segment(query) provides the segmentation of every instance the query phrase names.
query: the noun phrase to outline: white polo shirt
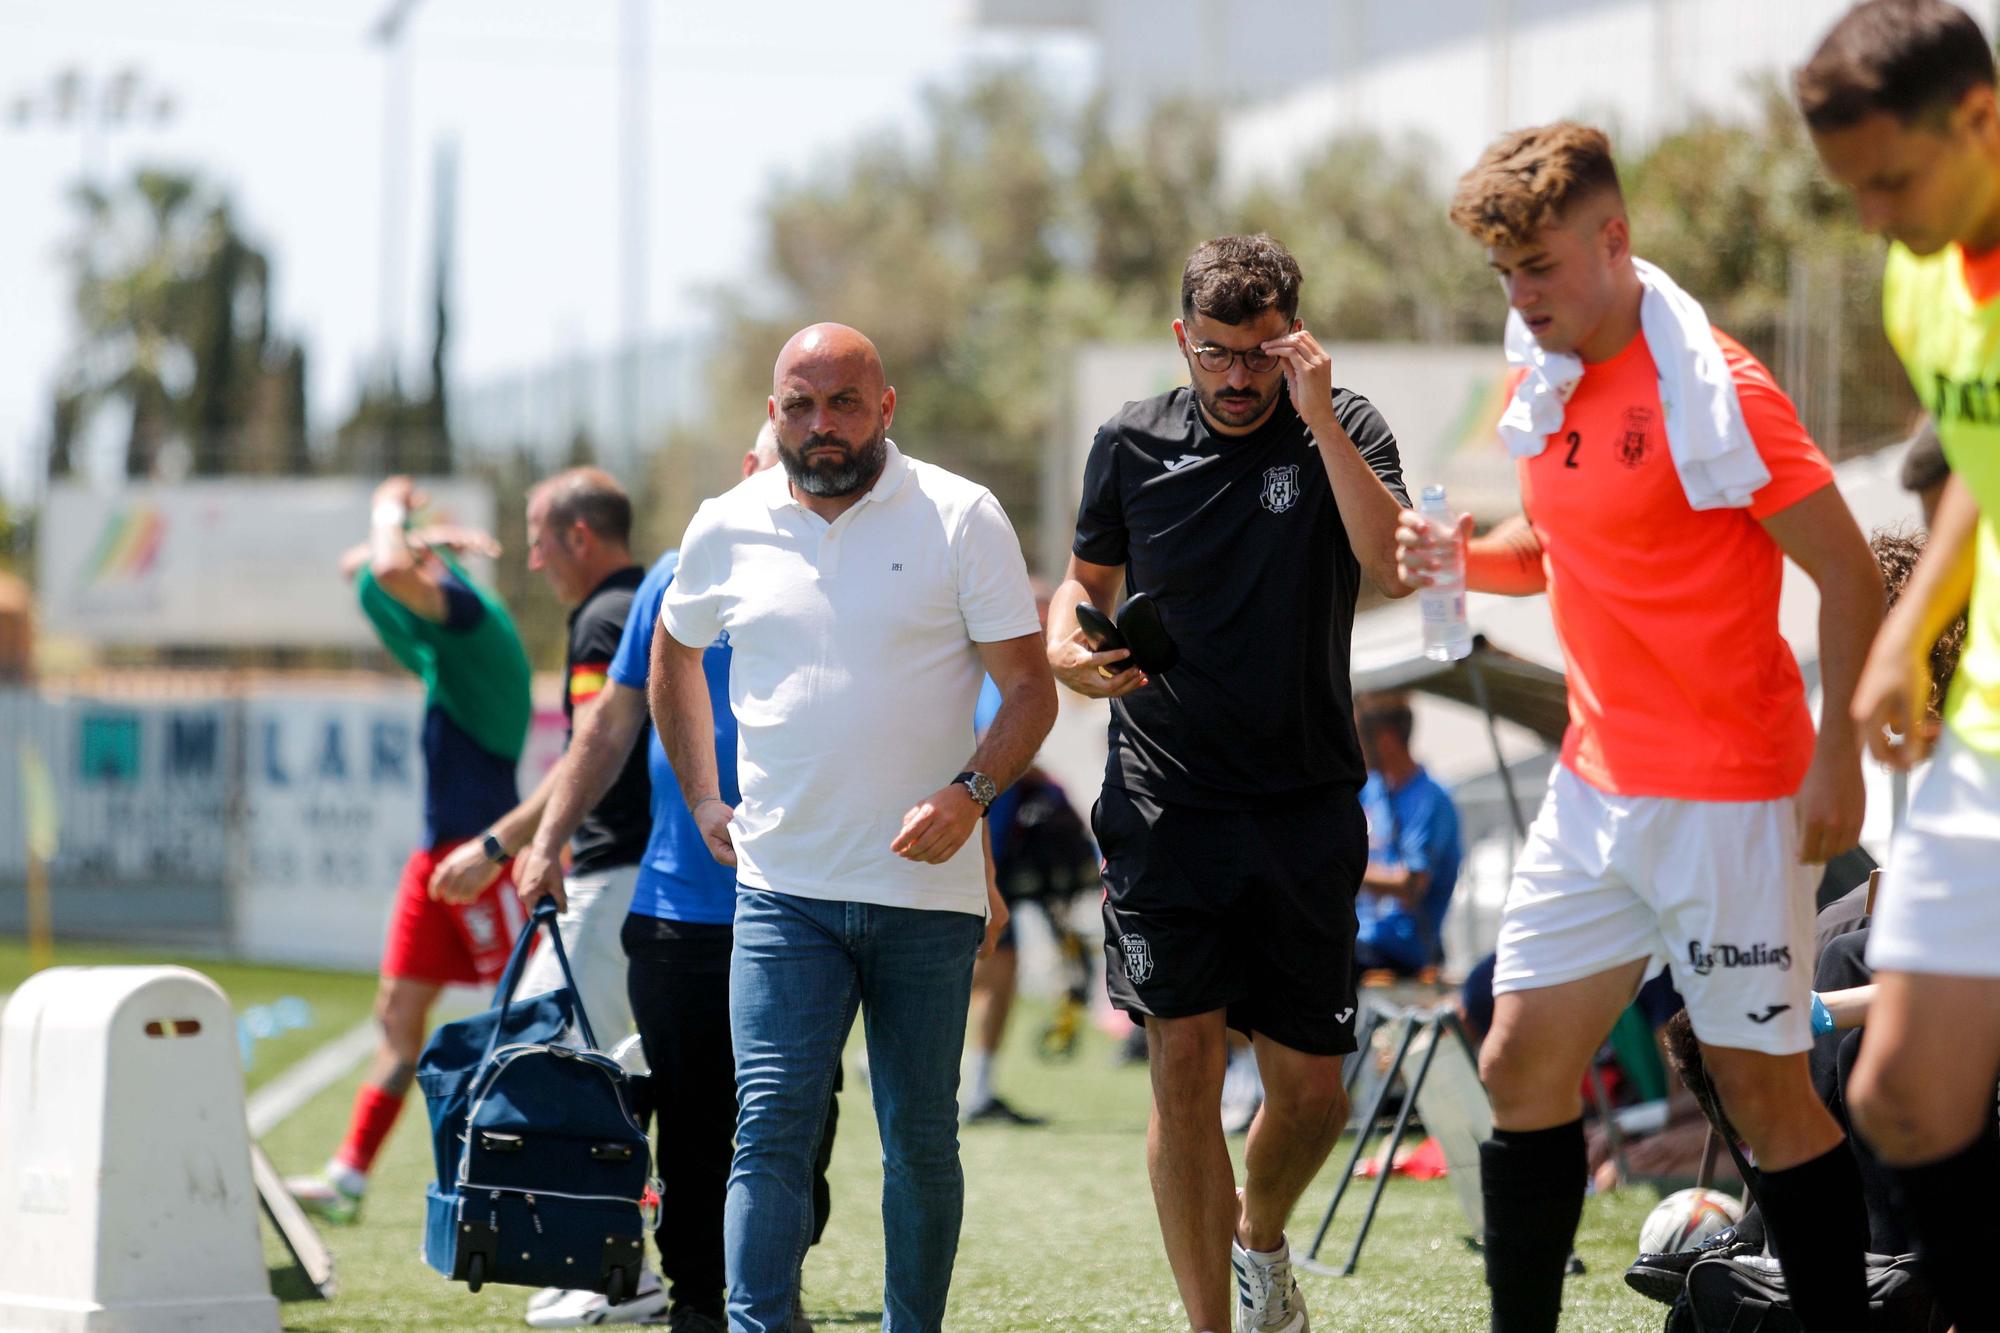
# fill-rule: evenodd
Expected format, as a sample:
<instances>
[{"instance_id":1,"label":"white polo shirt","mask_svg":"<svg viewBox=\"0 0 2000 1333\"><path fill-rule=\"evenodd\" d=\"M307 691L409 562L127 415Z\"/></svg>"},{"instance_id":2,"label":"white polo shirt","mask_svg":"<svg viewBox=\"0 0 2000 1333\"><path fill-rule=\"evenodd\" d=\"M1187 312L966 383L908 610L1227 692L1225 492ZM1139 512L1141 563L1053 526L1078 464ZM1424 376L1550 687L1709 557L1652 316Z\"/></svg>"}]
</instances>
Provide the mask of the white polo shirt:
<instances>
[{"instance_id":1,"label":"white polo shirt","mask_svg":"<svg viewBox=\"0 0 2000 1333\"><path fill-rule=\"evenodd\" d=\"M985 882L980 830L941 866L910 861L889 851L907 810L961 772L975 745L973 718L984 669L975 646L1041 632L1019 542L1000 504L987 489L935 466L907 458L889 441L882 474L870 492L830 524L793 499L783 467L768 468L701 506L683 538L676 575L662 603L661 624L683 646L706 647L725 634L731 647L730 700L738 725L739 803L731 827L741 884L804 897L984 914Z\"/></svg>"}]
</instances>

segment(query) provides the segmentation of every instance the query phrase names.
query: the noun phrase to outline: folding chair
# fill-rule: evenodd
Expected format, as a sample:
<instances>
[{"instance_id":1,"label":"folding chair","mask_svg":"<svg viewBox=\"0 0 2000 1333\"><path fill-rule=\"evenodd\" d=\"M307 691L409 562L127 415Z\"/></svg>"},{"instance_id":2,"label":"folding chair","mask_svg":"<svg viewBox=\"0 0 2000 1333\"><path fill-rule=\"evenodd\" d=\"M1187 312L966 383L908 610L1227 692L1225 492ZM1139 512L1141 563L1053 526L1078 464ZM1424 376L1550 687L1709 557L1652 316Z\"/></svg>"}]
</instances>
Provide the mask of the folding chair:
<instances>
[{"instance_id":1,"label":"folding chair","mask_svg":"<svg viewBox=\"0 0 2000 1333\"><path fill-rule=\"evenodd\" d=\"M1294 1261L1305 1270L1335 1276L1353 1275L1393 1169L1394 1158L1420 1100L1426 1101L1425 1125L1446 1149L1447 1162L1460 1182L1456 1192L1476 1236L1484 1229L1479 1211L1476 1170L1477 1144L1491 1134L1490 1112L1478 1081L1471 1046L1457 1015L1448 1003L1425 1008L1389 1005L1364 997L1357 1053L1349 1062L1346 1080L1351 1101L1360 1111L1354 1120L1356 1138L1307 1253ZM1318 1258L1356 1169L1364 1157L1399 1078L1405 1083L1404 1096L1382 1150L1382 1162L1346 1263L1337 1269ZM1454 1070L1449 1096L1438 1096L1431 1081L1441 1051ZM1377 1065L1375 1039L1386 1027L1395 1052L1386 1065ZM1404 1066L1423 1038L1414 1075L1406 1075ZM1470 1190L1464 1187L1466 1173L1470 1173Z\"/></svg>"}]
</instances>

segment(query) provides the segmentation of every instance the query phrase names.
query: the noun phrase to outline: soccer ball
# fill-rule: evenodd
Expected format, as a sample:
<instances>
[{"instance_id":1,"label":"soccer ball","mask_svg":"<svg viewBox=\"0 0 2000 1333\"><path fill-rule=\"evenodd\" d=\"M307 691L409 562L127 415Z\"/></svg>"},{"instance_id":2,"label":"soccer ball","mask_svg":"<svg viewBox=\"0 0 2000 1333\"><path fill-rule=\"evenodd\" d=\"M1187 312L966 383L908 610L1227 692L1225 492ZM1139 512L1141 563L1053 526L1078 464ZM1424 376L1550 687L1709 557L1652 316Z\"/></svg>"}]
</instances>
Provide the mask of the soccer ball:
<instances>
[{"instance_id":1,"label":"soccer ball","mask_svg":"<svg viewBox=\"0 0 2000 1333\"><path fill-rule=\"evenodd\" d=\"M1743 1209L1736 1199L1719 1191L1692 1188L1679 1191L1660 1201L1642 1224L1639 1236L1639 1253L1674 1253L1691 1250L1741 1220Z\"/></svg>"}]
</instances>

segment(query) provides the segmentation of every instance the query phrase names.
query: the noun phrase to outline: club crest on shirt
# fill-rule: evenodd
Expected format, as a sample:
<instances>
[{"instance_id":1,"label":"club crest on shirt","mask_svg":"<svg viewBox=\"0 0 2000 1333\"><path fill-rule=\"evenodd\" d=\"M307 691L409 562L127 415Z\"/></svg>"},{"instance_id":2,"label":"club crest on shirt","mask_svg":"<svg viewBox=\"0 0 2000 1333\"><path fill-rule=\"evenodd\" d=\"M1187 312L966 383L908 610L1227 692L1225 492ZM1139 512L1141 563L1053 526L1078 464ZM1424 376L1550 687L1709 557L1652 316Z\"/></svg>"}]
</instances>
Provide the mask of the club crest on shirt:
<instances>
[{"instance_id":1,"label":"club crest on shirt","mask_svg":"<svg viewBox=\"0 0 2000 1333\"><path fill-rule=\"evenodd\" d=\"M1261 501L1265 508L1275 514L1285 512L1295 504L1299 496L1298 464L1270 467L1264 474Z\"/></svg>"},{"instance_id":2,"label":"club crest on shirt","mask_svg":"<svg viewBox=\"0 0 2000 1333\"><path fill-rule=\"evenodd\" d=\"M1144 984L1153 973L1153 961L1149 944L1144 937L1131 933L1120 934L1119 941L1123 954L1128 978L1133 984Z\"/></svg>"},{"instance_id":3,"label":"club crest on shirt","mask_svg":"<svg viewBox=\"0 0 2000 1333\"><path fill-rule=\"evenodd\" d=\"M1629 468L1636 468L1642 464L1648 452L1649 434L1655 415L1651 408L1637 407L1626 409L1623 415L1624 431L1617 450L1620 461Z\"/></svg>"}]
</instances>

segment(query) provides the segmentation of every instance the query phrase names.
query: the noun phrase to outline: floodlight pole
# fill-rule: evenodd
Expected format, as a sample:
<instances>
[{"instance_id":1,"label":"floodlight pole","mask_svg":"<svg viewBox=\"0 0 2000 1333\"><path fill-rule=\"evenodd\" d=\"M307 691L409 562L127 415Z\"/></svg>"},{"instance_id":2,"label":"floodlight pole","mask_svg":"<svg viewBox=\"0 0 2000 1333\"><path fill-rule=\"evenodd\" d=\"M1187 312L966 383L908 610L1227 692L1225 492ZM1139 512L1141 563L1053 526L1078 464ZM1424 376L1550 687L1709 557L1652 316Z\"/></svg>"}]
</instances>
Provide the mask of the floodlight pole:
<instances>
[{"instance_id":1,"label":"floodlight pole","mask_svg":"<svg viewBox=\"0 0 2000 1333\"><path fill-rule=\"evenodd\" d=\"M393 0L370 29L368 40L384 50L384 97L378 269L378 370L384 389L396 382L400 356L400 337L406 293L405 232L408 192L412 58L405 36L410 19L421 0Z\"/></svg>"},{"instance_id":2,"label":"floodlight pole","mask_svg":"<svg viewBox=\"0 0 2000 1333\"><path fill-rule=\"evenodd\" d=\"M650 55L649 0L622 0L620 16L619 142L620 146L619 295L621 350L619 359L620 427L629 467L637 468L641 440L642 344L646 332L649 271L650 118Z\"/></svg>"}]
</instances>

